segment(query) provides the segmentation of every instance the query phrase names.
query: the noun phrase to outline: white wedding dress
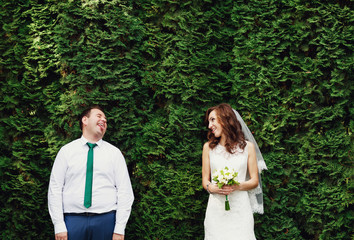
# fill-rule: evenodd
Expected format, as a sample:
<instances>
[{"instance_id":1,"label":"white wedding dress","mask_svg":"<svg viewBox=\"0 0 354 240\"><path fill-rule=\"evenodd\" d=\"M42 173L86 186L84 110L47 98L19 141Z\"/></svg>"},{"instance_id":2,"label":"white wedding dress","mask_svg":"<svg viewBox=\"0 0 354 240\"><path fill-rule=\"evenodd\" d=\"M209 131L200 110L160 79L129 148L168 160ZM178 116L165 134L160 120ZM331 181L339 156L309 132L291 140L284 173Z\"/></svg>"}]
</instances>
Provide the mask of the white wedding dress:
<instances>
[{"instance_id":1,"label":"white wedding dress","mask_svg":"<svg viewBox=\"0 0 354 240\"><path fill-rule=\"evenodd\" d=\"M229 212L225 210L225 196L217 194L210 194L204 222L205 232L205 240L255 240L253 214L248 193L247 191L233 191L228 197L230 208ZM224 146L218 144L214 149L210 150L209 157L210 157L211 173L218 169L225 168L225 166L238 172L238 181L243 183L246 179L248 154L248 146L246 146L244 150L236 149L235 153L231 154L227 152Z\"/></svg>"}]
</instances>

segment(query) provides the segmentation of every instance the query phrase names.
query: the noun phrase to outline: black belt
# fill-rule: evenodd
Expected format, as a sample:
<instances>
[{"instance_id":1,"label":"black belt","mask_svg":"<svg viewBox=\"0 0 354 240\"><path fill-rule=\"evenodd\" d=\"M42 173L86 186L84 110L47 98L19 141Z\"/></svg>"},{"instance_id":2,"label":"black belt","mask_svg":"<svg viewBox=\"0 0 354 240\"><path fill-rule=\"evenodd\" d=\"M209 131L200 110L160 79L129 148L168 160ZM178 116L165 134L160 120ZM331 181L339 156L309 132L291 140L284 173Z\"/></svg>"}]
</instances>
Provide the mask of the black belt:
<instances>
[{"instance_id":1,"label":"black belt","mask_svg":"<svg viewBox=\"0 0 354 240\"><path fill-rule=\"evenodd\" d=\"M93 213L89 212L77 213L64 213L65 216L87 216L87 217L91 216L95 216L107 214L112 213L117 211L113 210L112 211L103 213Z\"/></svg>"}]
</instances>

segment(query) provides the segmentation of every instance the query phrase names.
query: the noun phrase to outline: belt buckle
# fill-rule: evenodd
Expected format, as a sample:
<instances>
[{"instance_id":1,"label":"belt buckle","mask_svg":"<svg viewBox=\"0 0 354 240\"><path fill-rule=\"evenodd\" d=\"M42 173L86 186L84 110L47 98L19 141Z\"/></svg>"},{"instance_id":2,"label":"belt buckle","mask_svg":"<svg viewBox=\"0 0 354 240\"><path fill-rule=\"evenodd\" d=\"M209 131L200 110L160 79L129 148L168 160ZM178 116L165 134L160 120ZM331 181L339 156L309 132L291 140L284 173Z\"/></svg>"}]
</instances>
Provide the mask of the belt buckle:
<instances>
[{"instance_id":1,"label":"belt buckle","mask_svg":"<svg viewBox=\"0 0 354 240\"><path fill-rule=\"evenodd\" d=\"M88 212L83 213L86 214L84 215L88 217L97 215L99 214Z\"/></svg>"}]
</instances>

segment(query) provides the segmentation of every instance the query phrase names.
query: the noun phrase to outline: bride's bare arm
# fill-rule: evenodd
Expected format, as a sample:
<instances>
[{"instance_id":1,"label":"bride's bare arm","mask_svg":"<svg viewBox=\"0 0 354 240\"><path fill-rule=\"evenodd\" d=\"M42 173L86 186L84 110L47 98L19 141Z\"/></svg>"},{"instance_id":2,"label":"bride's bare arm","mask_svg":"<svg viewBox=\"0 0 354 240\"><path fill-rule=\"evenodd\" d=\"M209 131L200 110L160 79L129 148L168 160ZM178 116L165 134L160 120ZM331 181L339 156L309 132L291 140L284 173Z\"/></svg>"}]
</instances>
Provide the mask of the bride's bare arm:
<instances>
[{"instance_id":1,"label":"bride's bare arm","mask_svg":"<svg viewBox=\"0 0 354 240\"><path fill-rule=\"evenodd\" d=\"M227 195L231 193L231 190L227 189L222 189L224 188L219 189L217 185L218 184L211 183L211 175L210 160L209 155L210 149L208 141L207 143L205 143L203 147L202 162L202 184L204 188L205 189L210 193L214 194L218 194Z\"/></svg>"},{"instance_id":2,"label":"bride's bare arm","mask_svg":"<svg viewBox=\"0 0 354 240\"><path fill-rule=\"evenodd\" d=\"M206 142L203 147L202 160L202 184L204 189L210 191L210 188L209 190L210 184L207 188L208 183L209 185L211 181L211 171L210 167L209 150L210 152L209 144L210 143Z\"/></svg>"}]
</instances>

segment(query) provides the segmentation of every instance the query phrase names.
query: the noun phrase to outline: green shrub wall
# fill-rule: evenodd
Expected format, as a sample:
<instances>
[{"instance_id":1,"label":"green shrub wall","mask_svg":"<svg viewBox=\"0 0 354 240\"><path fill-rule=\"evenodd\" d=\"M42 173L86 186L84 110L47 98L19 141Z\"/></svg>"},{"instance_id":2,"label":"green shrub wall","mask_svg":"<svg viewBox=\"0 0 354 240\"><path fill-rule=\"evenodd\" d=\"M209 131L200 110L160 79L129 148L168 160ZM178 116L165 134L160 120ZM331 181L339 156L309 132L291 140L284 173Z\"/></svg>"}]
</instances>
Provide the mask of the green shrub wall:
<instances>
[{"instance_id":1,"label":"green shrub wall","mask_svg":"<svg viewBox=\"0 0 354 240\"><path fill-rule=\"evenodd\" d=\"M203 219L208 196L201 186L201 154L203 144L206 140L206 129L203 122L205 109L222 102L227 102L239 111L253 132L260 146L269 170L263 173L265 215L255 215L255 230L257 239L322 239L353 239L353 109L353 10L351 1L291 0L287 1L229 0L220 1L206 0L184 1L164 0L80 0L67 1L53 0L0 0L0 54L0 136L2 140L0 147L0 239L53 239L53 229L47 208L47 190L50 171L56 154L62 145L81 136L76 116L89 104L99 104L105 107L109 128L104 138L120 148L124 154L129 168L136 198L126 232L126 239L204 239Z\"/></svg>"}]
</instances>

